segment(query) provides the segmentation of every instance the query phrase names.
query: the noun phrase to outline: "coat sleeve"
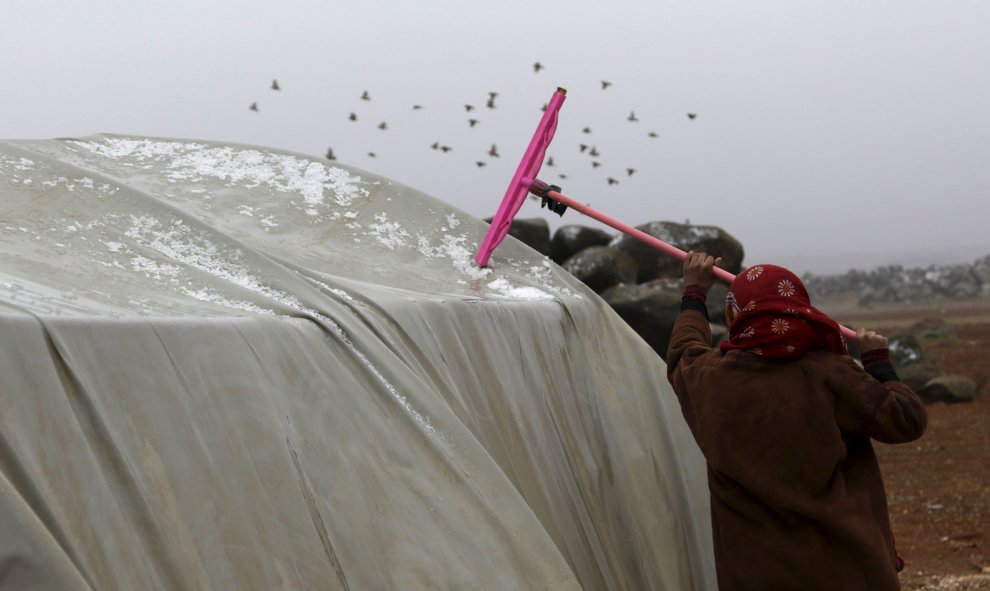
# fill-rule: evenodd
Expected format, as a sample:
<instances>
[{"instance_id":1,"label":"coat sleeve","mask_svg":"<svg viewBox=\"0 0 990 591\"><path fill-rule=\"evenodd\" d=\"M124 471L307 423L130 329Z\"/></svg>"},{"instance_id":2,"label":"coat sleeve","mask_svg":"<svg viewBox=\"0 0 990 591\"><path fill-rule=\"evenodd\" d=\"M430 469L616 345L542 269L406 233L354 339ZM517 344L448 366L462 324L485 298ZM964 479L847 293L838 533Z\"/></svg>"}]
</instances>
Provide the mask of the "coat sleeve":
<instances>
[{"instance_id":1,"label":"coat sleeve","mask_svg":"<svg viewBox=\"0 0 990 591\"><path fill-rule=\"evenodd\" d=\"M674 387L675 391L679 390L678 385L682 382L681 378L684 371L699 357L711 352L711 329L706 315L697 309L689 307L682 310L675 322L672 332L666 358L668 379Z\"/></svg>"},{"instance_id":2,"label":"coat sleeve","mask_svg":"<svg viewBox=\"0 0 990 591\"><path fill-rule=\"evenodd\" d=\"M668 380L671 384L680 404L683 417L696 438L701 437L695 413L695 405L689 395L685 377L696 362L700 363L699 359L711 350L710 326L706 315L696 308L688 307L681 311L673 327L666 359Z\"/></svg>"},{"instance_id":3,"label":"coat sleeve","mask_svg":"<svg viewBox=\"0 0 990 591\"><path fill-rule=\"evenodd\" d=\"M918 395L904 383L896 380L881 382L855 363L851 357L837 357L839 366L825 378L836 397L835 415L838 426L844 431L886 443L901 443L915 440L921 437L927 427L927 413Z\"/></svg>"}]
</instances>

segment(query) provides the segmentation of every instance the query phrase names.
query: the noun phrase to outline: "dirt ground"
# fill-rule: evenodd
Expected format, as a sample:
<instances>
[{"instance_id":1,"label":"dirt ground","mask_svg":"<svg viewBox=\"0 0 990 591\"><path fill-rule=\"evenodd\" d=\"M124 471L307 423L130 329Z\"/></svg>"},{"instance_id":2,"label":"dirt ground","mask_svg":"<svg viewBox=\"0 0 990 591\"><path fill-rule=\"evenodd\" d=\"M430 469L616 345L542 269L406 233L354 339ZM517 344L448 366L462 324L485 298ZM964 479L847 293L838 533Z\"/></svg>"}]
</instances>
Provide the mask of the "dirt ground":
<instances>
[{"instance_id":1,"label":"dirt ground","mask_svg":"<svg viewBox=\"0 0 990 591\"><path fill-rule=\"evenodd\" d=\"M925 318L942 318L954 326L958 338L932 344L925 350L944 374L966 375L977 383L977 400L968 403L928 405L929 425L926 434L916 442L899 445L875 444L884 475L896 545L907 566L899 575L904 590L990 590L990 299L955 302L944 301L921 305L889 305L867 309L857 308L851 301L838 300L815 304L841 322L875 329L884 334L891 334Z\"/></svg>"}]
</instances>

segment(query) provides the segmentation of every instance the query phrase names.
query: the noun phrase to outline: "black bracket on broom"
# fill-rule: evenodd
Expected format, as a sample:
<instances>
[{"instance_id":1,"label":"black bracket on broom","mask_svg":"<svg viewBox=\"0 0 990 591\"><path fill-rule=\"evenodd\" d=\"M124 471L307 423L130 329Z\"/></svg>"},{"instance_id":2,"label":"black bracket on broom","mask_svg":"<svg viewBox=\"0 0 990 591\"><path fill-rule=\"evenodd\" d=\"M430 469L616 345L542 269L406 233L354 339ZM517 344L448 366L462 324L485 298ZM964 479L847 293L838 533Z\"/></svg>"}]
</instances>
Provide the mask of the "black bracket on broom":
<instances>
[{"instance_id":1,"label":"black bracket on broom","mask_svg":"<svg viewBox=\"0 0 990 591\"><path fill-rule=\"evenodd\" d=\"M556 213L561 217L567 209L567 205L555 200L549 194L551 190L561 194L561 187L554 185L550 185L538 179L535 179L530 183L529 192L541 198L541 208L546 207L552 212Z\"/></svg>"}]
</instances>

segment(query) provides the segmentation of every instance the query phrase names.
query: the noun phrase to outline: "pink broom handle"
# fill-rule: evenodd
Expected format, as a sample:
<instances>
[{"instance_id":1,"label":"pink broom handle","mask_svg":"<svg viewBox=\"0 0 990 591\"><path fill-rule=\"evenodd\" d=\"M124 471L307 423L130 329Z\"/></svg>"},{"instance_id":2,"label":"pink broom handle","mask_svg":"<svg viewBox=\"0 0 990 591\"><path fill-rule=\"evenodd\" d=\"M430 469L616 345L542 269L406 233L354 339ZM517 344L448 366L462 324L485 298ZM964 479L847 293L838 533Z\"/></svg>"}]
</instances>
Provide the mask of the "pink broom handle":
<instances>
[{"instance_id":1,"label":"pink broom handle","mask_svg":"<svg viewBox=\"0 0 990 591\"><path fill-rule=\"evenodd\" d=\"M687 258L687 253L680 249L631 226L608 216L594 209L572 199L554 190L549 190L546 195L551 199L563 204L645 243L669 254L682 261ZM730 283L737 277L731 273L715 266L712 273L718 278L727 283ZM838 325L844 337L855 340L857 336L855 332L847 327ZM541 190L538 186L534 186L535 194L540 194ZM542 183L542 181L530 180L531 183Z\"/></svg>"}]
</instances>

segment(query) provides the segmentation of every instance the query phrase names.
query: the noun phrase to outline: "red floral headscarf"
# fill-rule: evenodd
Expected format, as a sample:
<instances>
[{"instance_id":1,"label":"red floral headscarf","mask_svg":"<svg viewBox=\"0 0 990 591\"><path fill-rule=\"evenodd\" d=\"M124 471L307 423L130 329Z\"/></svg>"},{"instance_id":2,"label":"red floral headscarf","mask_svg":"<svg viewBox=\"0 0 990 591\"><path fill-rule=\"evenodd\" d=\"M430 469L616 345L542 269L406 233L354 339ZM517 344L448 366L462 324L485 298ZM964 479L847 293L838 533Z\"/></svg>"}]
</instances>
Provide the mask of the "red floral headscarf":
<instances>
[{"instance_id":1,"label":"red floral headscarf","mask_svg":"<svg viewBox=\"0 0 990 591\"><path fill-rule=\"evenodd\" d=\"M783 267L762 264L750 267L738 275L731 285L726 300L726 315L729 326L729 340L719 345L723 352L737 349L746 350L770 358L794 358L812 350L825 350L840 354L848 354L845 341L836 322L812 306L806 288L796 275Z\"/></svg>"}]
</instances>

